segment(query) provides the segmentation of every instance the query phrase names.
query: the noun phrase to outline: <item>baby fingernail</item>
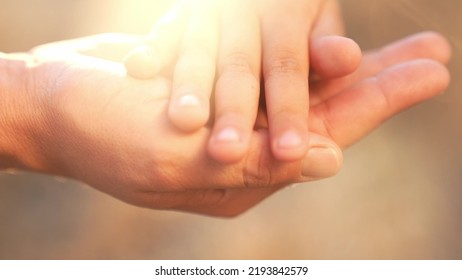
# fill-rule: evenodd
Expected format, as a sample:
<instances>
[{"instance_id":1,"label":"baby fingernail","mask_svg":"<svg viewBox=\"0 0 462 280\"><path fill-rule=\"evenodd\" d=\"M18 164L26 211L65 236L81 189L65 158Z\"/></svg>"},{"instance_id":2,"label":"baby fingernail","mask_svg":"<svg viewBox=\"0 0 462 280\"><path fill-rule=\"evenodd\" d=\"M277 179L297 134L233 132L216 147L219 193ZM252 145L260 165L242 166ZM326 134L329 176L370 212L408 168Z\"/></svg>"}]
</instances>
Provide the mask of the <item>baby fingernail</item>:
<instances>
[{"instance_id":1,"label":"baby fingernail","mask_svg":"<svg viewBox=\"0 0 462 280\"><path fill-rule=\"evenodd\" d=\"M240 141L240 135L236 128L230 127L228 127L223 129L215 136L215 140L222 142L236 142Z\"/></svg>"},{"instance_id":2,"label":"baby fingernail","mask_svg":"<svg viewBox=\"0 0 462 280\"><path fill-rule=\"evenodd\" d=\"M288 131L283 134L279 139L277 143L278 148L285 149L298 148L301 144L302 146L303 141L299 134L296 133L292 131Z\"/></svg>"},{"instance_id":3,"label":"baby fingernail","mask_svg":"<svg viewBox=\"0 0 462 280\"><path fill-rule=\"evenodd\" d=\"M140 54L147 56L153 56L153 53L151 47L144 45L145 46L140 46L135 49L134 51Z\"/></svg>"},{"instance_id":4,"label":"baby fingernail","mask_svg":"<svg viewBox=\"0 0 462 280\"><path fill-rule=\"evenodd\" d=\"M309 149L308 153L303 162L302 169L302 176L314 178L323 178L332 176L336 174L340 168L341 164L341 159L339 154L337 150L331 147L327 146L320 146L316 147L313 147Z\"/></svg>"},{"instance_id":5,"label":"baby fingernail","mask_svg":"<svg viewBox=\"0 0 462 280\"><path fill-rule=\"evenodd\" d=\"M183 107L196 107L200 106L200 101L198 97L192 94L187 94L189 95L185 95L180 98L178 104Z\"/></svg>"},{"instance_id":6,"label":"baby fingernail","mask_svg":"<svg viewBox=\"0 0 462 280\"><path fill-rule=\"evenodd\" d=\"M150 47L146 46L140 46L135 49L128 54L124 59L124 63L127 70L130 75L136 78L143 79L149 79L155 76L160 70L160 61L154 55Z\"/></svg>"}]
</instances>

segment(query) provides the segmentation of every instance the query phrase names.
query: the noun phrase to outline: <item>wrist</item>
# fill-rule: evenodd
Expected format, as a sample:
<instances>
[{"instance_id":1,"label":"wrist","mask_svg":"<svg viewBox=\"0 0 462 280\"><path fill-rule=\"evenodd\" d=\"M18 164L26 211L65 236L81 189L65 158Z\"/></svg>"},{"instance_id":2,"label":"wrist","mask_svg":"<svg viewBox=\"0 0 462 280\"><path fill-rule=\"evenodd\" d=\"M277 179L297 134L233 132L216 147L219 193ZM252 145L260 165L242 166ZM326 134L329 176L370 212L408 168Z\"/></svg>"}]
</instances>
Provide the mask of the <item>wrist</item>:
<instances>
[{"instance_id":1,"label":"wrist","mask_svg":"<svg viewBox=\"0 0 462 280\"><path fill-rule=\"evenodd\" d=\"M0 169L17 169L41 172L47 172L48 168L43 156L43 149L41 136L44 129L44 116L39 96L37 95L34 83L31 83L33 69L31 56L26 55L22 56L0 54Z\"/></svg>"}]
</instances>

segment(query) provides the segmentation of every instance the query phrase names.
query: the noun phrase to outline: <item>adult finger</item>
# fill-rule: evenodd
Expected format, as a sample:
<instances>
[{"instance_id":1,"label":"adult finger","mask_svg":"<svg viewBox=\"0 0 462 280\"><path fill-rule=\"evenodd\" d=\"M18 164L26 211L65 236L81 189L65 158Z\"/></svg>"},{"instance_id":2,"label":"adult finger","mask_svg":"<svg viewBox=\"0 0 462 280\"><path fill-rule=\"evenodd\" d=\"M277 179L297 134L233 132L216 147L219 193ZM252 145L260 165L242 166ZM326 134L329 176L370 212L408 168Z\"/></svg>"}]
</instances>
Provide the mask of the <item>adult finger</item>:
<instances>
[{"instance_id":1,"label":"adult finger","mask_svg":"<svg viewBox=\"0 0 462 280\"><path fill-rule=\"evenodd\" d=\"M354 143L389 118L401 111L442 92L448 87L450 78L447 68L437 61L426 59L418 59L389 67L378 74L364 79L352 87L313 107L311 111L310 122L311 128L318 133L328 136L342 147L346 147Z\"/></svg>"},{"instance_id":2,"label":"adult finger","mask_svg":"<svg viewBox=\"0 0 462 280\"><path fill-rule=\"evenodd\" d=\"M365 78L376 74L393 65L420 58L428 58L445 64L449 61L451 54L451 47L447 40L439 34L434 32L422 32L410 36L390 44L378 50L368 52L364 54L360 67L351 75L335 80L324 80L311 84L311 90L313 94L310 97L310 101L313 106L317 105L348 88Z\"/></svg>"}]
</instances>

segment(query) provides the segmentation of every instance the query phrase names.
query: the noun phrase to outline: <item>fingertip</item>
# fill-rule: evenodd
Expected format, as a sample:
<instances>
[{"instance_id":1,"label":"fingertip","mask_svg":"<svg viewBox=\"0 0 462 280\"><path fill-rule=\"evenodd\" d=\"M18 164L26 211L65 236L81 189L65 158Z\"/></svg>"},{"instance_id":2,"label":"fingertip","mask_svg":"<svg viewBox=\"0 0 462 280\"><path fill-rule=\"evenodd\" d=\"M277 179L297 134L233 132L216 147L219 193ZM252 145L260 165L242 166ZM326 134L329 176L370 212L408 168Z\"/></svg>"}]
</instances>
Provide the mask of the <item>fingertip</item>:
<instances>
[{"instance_id":1,"label":"fingertip","mask_svg":"<svg viewBox=\"0 0 462 280\"><path fill-rule=\"evenodd\" d=\"M346 73L342 73L343 75L353 73L360 65L362 58L362 51L359 45L352 39L344 37L339 37L338 40L344 45L346 58L347 59L343 60L345 72Z\"/></svg>"},{"instance_id":2,"label":"fingertip","mask_svg":"<svg viewBox=\"0 0 462 280\"><path fill-rule=\"evenodd\" d=\"M190 133L196 131L202 127L207 123L207 118L202 111L196 110L186 110L181 113L170 113L169 118L172 124L177 128L184 132Z\"/></svg>"},{"instance_id":3,"label":"fingertip","mask_svg":"<svg viewBox=\"0 0 462 280\"><path fill-rule=\"evenodd\" d=\"M441 94L446 91L450 84L451 77L448 68L440 62L433 59L423 58L410 61L390 67L376 77L380 77L380 81L382 90L397 100L396 104L401 104L400 108L405 108L424 100ZM408 92L408 95L402 96L403 92ZM402 101L407 100L407 102Z\"/></svg>"},{"instance_id":4,"label":"fingertip","mask_svg":"<svg viewBox=\"0 0 462 280\"><path fill-rule=\"evenodd\" d=\"M160 62L153 53L152 49L148 46L141 46L134 49L125 56L124 60L124 64L128 75L138 79L150 79L154 77L161 70Z\"/></svg>"},{"instance_id":5,"label":"fingertip","mask_svg":"<svg viewBox=\"0 0 462 280\"><path fill-rule=\"evenodd\" d=\"M213 133L210 139L208 146L208 152L210 157L216 161L220 163L226 164L230 164L238 162L242 160L248 151L249 147L249 135L241 131L237 128L232 126L227 126L219 129L214 129Z\"/></svg>"},{"instance_id":6,"label":"fingertip","mask_svg":"<svg viewBox=\"0 0 462 280\"><path fill-rule=\"evenodd\" d=\"M437 61L431 60L426 60L428 61L424 62L429 64L428 68L430 72L431 70L434 74L434 80L433 84L435 88L434 89L433 91L441 94L445 92L448 88L450 86L451 80L451 75L449 69L443 64Z\"/></svg>"},{"instance_id":7,"label":"fingertip","mask_svg":"<svg viewBox=\"0 0 462 280\"><path fill-rule=\"evenodd\" d=\"M397 62L402 62L422 58L429 58L440 62L444 64L448 64L451 58L452 52L451 44L449 42L444 36L437 32L431 31L426 31L417 33L392 43L386 46L380 50L379 55L380 59L386 63L386 65L391 65Z\"/></svg>"},{"instance_id":8,"label":"fingertip","mask_svg":"<svg viewBox=\"0 0 462 280\"><path fill-rule=\"evenodd\" d=\"M203 102L200 98L193 94L188 94L176 97L171 101L168 112L169 119L175 127L185 132L194 132L207 124L209 117L209 109L207 103Z\"/></svg>"},{"instance_id":9,"label":"fingertip","mask_svg":"<svg viewBox=\"0 0 462 280\"><path fill-rule=\"evenodd\" d=\"M336 175L340 170L343 163L343 153L336 143L325 137L313 133L310 137L310 143L309 150L304 158L302 162L302 176L312 179L320 179L330 177Z\"/></svg>"},{"instance_id":10,"label":"fingertip","mask_svg":"<svg viewBox=\"0 0 462 280\"><path fill-rule=\"evenodd\" d=\"M314 72L322 78L335 78L347 75L352 73L359 67L362 56L361 50L358 44L351 39L345 37L333 35L334 36L327 36L313 39L311 44L310 59Z\"/></svg>"},{"instance_id":11,"label":"fingertip","mask_svg":"<svg viewBox=\"0 0 462 280\"><path fill-rule=\"evenodd\" d=\"M435 59L445 64L448 64L452 56L452 49L451 44L448 39L441 34L435 31L427 31L417 34L417 36L421 36L421 37L428 41L428 45L432 45L435 50Z\"/></svg>"},{"instance_id":12,"label":"fingertip","mask_svg":"<svg viewBox=\"0 0 462 280\"><path fill-rule=\"evenodd\" d=\"M274 137L271 146L273 155L277 160L285 162L291 162L303 159L303 158L308 150L308 134L294 129L291 130L289 129L278 135L279 136Z\"/></svg>"}]
</instances>

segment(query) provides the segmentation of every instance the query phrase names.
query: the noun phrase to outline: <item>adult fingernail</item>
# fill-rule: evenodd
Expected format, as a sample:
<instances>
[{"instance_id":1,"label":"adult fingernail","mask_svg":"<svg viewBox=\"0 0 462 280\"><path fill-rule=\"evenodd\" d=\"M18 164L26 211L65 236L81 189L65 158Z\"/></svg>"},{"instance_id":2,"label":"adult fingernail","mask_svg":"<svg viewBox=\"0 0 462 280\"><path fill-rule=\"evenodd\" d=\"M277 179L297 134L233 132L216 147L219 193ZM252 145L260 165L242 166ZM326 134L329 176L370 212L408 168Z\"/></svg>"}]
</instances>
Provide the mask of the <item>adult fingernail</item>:
<instances>
[{"instance_id":1,"label":"adult fingernail","mask_svg":"<svg viewBox=\"0 0 462 280\"><path fill-rule=\"evenodd\" d=\"M324 178L329 177L335 175L339 171L341 164L341 156L338 151L334 148L329 146L315 146L310 148L306 156L303 161L302 170L302 176L313 178Z\"/></svg>"}]
</instances>

